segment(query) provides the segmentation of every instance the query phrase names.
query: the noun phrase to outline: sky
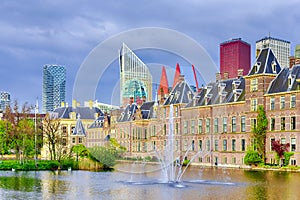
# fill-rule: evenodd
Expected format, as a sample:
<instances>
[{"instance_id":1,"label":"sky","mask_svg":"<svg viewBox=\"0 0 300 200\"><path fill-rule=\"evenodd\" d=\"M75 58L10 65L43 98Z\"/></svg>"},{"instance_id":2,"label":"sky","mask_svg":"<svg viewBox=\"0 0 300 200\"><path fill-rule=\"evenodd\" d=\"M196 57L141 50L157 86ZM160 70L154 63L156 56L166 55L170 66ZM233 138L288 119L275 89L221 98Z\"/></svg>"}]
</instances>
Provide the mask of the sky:
<instances>
[{"instance_id":1,"label":"sky","mask_svg":"<svg viewBox=\"0 0 300 200\"><path fill-rule=\"evenodd\" d=\"M232 38L241 38L250 44L252 53L251 58L252 64L255 60L254 53L256 41L270 34L273 37L291 41L291 52L293 56L295 44L300 44L300 16L298 0L283 1L277 0L267 0L263 1L257 0L248 1L232 0L224 1L212 0L208 1L200 0L191 0L183 1L171 0L151 1L129 0L120 1L84 0L52 0L34 1L2 0L0 6L0 91L8 91L11 95L11 99L23 103L34 104L37 98L42 105L42 70L44 64L55 64L64 65L67 71L66 90L66 101L71 103L73 87L77 72L85 59L95 47L109 38L128 30L146 27L159 27L178 31L190 37L201 45L219 68L219 44ZM106 98L105 94L113 92L114 87L108 87L108 85L117 85L119 74L118 62L114 61L107 71L109 79L100 80L97 92L97 100L110 104L112 98ZM159 52L147 54L147 51L139 51L138 56L144 61L150 63L154 62L160 65L168 65L175 68L177 62L182 62L183 66L188 64L171 56L165 56ZM151 60L151 56L157 58Z\"/></svg>"}]
</instances>

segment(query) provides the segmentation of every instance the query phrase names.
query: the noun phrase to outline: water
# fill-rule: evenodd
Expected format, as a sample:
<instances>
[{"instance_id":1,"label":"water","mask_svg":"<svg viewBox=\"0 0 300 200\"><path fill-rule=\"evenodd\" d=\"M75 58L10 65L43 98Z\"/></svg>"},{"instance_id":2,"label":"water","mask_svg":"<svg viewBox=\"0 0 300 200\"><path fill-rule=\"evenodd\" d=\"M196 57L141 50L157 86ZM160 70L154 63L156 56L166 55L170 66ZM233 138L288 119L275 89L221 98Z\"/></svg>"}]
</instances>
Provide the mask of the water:
<instances>
[{"instance_id":1,"label":"water","mask_svg":"<svg viewBox=\"0 0 300 200\"><path fill-rule=\"evenodd\" d=\"M119 171L109 172L73 171L69 171L53 172L49 171L29 172L22 172L0 171L0 199L82 199L110 199L114 200L125 199L187 199L247 199L251 200L260 199L300 199L300 193L299 187L300 183L300 173L283 172L273 171L253 171L238 169L229 169L207 168L190 167L184 174L183 182L186 187L182 188L178 187L171 187L166 184L161 184L156 181L159 171L154 171L150 173L136 173L133 178L137 180L142 180L144 184L138 181L134 184L127 183L133 174ZM116 168L130 168L125 164L120 164Z\"/></svg>"}]
</instances>

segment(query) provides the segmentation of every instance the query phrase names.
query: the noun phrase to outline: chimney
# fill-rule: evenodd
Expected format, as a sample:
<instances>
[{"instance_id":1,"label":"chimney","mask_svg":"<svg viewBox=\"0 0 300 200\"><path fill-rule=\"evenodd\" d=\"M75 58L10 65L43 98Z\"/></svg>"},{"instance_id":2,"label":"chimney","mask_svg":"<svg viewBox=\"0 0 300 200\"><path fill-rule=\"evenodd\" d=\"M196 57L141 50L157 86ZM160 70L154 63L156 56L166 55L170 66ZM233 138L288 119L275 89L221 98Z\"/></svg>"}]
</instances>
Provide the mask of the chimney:
<instances>
[{"instance_id":1,"label":"chimney","mask_svg":"<svg viewBox=\"0 0 300 200\"><path fill-rule=\"evenodd\" d=\"M184 80L184 75L180 74L179 77L179 82L183 82Z\"/></svg>"},{"instance_id":2,"label":"chimney","mask_svg":"<svg viewBox=\"0 0 300 200\"><path fill-rule=\"evenodd\" d=\"M134 99L135 98L131 97L129 99L129 103L131 106L134 102Z\"/></svg>"},{"instance_id":3,"label":"chimney","mask_svg":"<svg viewBox=\"0 0 300 200\"><path fill-rule=\"evenodd\" d=\"M89 100L88 103L90 109L94 108L93 107L93 101L91 100Z\"/></svg>"},{"instance_id":4,"label":"chimney","mask_svg":"<svg viewBox=\"0 0 300 200\"><path fill-rule=\"evenodd\" d=\"M229 75L228 72L224 72L223 77L224 80L227 80Z\"/></svg>"},{"instance_id":5,"label":"chimney","mask_svg":"<svg viewBox=\"0 0 300 200\"><path fill-rule=\"evenodd\" d=\"M72 100L72 108L76 108L77 104L76 100Z\"/></svg>"},{"instance_id":6,"label":"chimney","mask_svg":"<svg viewBox=\"0 0 300 200\"><path fill-rule=\"evenodd\" d=\"M237 75L238 77L239 78L243 76L243 69L238 69Z\"/></svg>"},{"instance_id":7,"label":"chimney","mask_svg":"<svg viewBox=\"0 0 300 200\"><path fill-rule=\"evenodd\" d=\"M222 73L218 72L216 74L216 81L220 81L221 79L221 74Z\"/></svg>"}]
</instances>

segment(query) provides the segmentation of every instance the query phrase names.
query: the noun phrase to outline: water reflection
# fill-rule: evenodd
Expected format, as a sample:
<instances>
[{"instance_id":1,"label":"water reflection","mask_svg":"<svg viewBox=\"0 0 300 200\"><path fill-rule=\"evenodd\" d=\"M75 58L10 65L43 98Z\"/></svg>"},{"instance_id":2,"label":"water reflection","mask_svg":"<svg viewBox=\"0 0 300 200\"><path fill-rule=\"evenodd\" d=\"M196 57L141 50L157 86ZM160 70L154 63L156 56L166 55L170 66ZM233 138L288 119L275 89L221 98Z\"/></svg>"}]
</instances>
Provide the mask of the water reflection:
<instances>
[{"instance_id":1,"label":"water reflection","mask_svg":"<svg viewBox=\"0 0 300 200\"><path fill-rule=\"evenodd\" d=\"M221 199L246 199L250 200L259 199L297 199L300 195L300 191L298 187L300 183L300 174L274 171L258 171L231 169L205 168L190 167L183 177L185 188L171 187L167 184L155 183L155 184L150 181L157 180L160 175L160 171L155 171L151 173L141 173L133 175L129 173L119 171L109 172L74 171L70 172L66 171L56 172L49 171L31 172L16 172L0 171L0 199L101 199L109 199L113 200L124 199ZM137 180L149 181L148 184L128 184L129 180Z\"/></svg>"}]
</instances>

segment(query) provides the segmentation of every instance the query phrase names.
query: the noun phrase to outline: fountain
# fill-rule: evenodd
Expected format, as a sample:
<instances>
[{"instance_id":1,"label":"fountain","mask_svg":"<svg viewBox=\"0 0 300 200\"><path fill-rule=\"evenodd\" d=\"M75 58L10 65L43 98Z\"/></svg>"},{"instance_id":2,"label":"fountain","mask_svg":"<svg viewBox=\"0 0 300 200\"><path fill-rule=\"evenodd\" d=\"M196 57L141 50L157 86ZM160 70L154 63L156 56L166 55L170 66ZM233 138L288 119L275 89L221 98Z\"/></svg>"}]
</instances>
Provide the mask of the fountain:
<instances>
[{"instance_id":1,"label":"fountain","mask_svg":"<svg viewBox=\"0 0 300 200\"><path fill-rule=\"evenodd\" d=\"M190 161L184 166L183 160L179 157L174 156L174 125L173 110L173 106L171 103L170 107L169 124L169 128L168 137L166 143L165 150L160 152L155 148L153 148L155 155L158 159L161 172L162 175L160 179L153 181L133 181L133 175L131 175L130 181L125 182L134 185L138 185L161 184L167 184L173 187L182 188L187 187L182 183L184 182L188 183L205 184L228 185L234 185L234 183L226 182L221 182L201 180L194 180L182 181L182 177L189 166L194 160L198 156L205 157L211 153L207 151L199 151L191 157ZM144 161L142 162L134 162L131 169L131 172L134 172L137 168L138 165L141 165L143 169L141 173L145 173L147 171L145 170L146 162ZM186 158L189 152L192 148L192 143L185 153L184 158Z\"/></svg>"}]
</instances>

